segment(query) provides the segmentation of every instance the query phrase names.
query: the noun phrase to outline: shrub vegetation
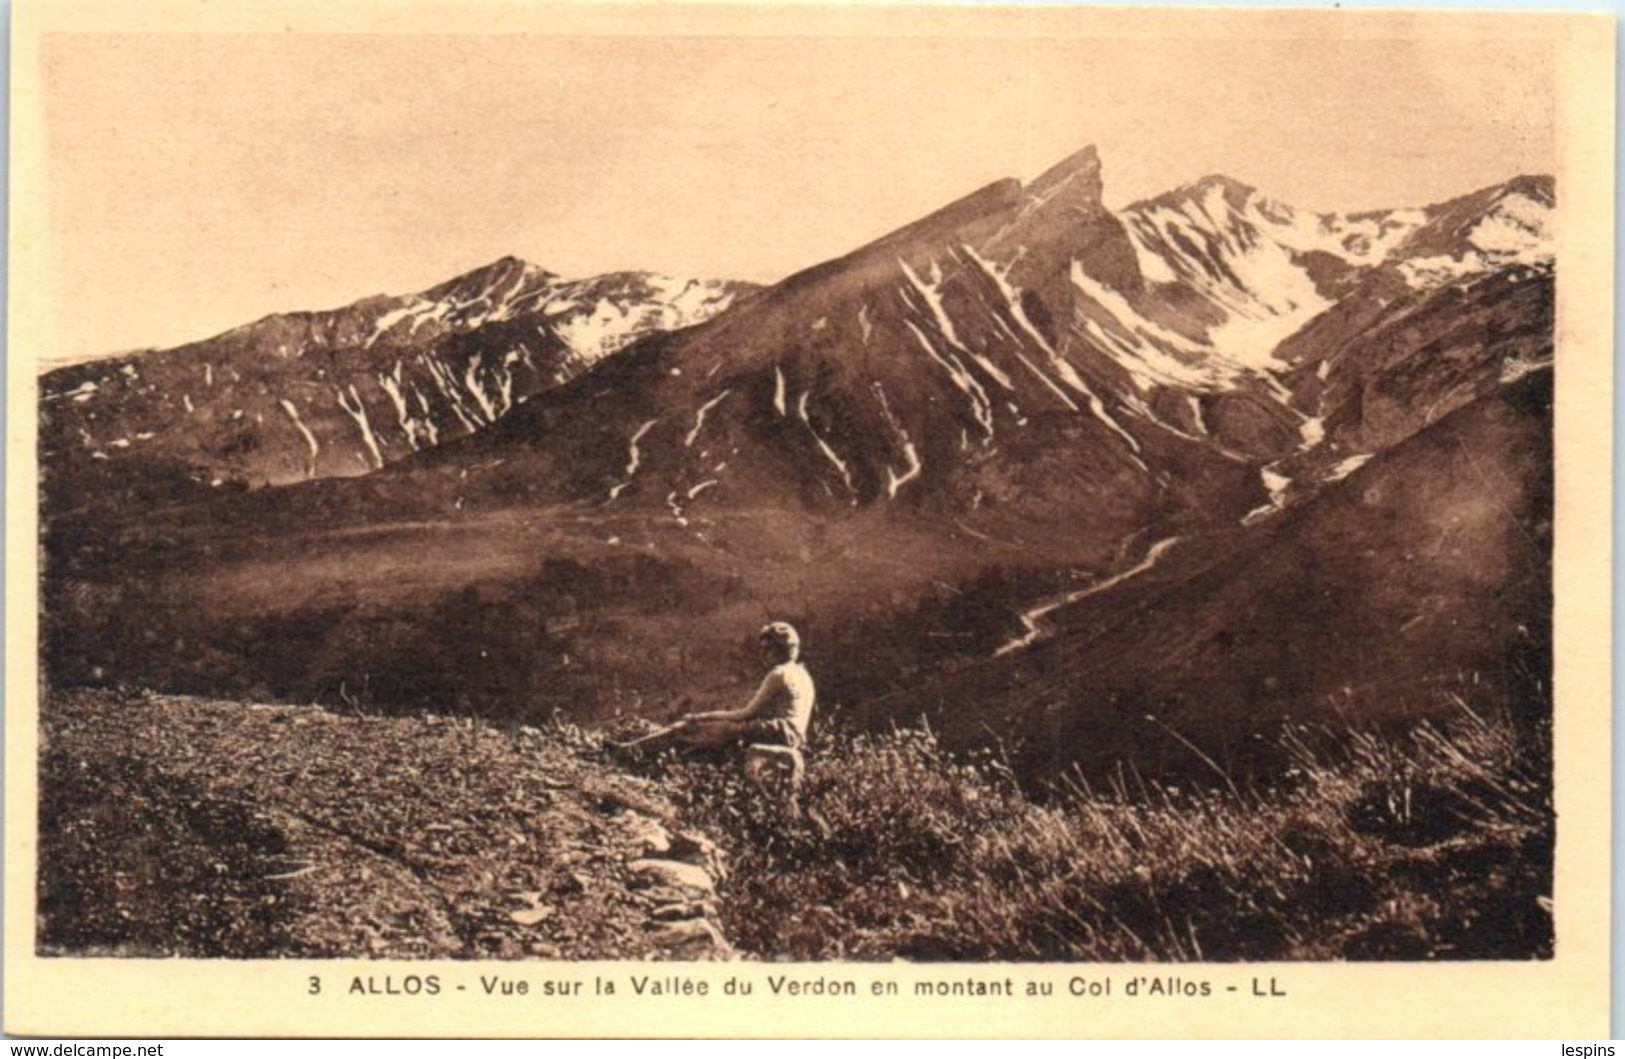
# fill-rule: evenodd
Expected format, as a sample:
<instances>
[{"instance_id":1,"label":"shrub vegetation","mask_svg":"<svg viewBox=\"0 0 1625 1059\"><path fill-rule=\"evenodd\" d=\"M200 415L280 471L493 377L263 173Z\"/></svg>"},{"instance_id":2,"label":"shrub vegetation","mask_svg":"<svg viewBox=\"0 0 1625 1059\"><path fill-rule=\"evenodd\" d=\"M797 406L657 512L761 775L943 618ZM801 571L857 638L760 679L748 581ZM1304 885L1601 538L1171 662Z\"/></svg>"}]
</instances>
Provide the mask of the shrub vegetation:
<instances>
[{"instance_id":1,"label":"shrub vegetation","mask_svg":"<svg viewBox=\"0 0 1625 1059\"><path fill-rule=\"evenodd\" d=\"M723 908L730 939L743 950L769 959L1084 960L1272 960L1534 958L1551 956L1552 813L1548 730L1522 731L1509 719L1480 716L1458 698L1455 719L1388 736L1295 728L1281 738L1286 768L1269 782L1168 786L1130 772L1093 786L1077 780L1038 795L1026 791L996 752L952 757L925 728L882 735L823 734L810 751L800 813L755 791L728 764L665 763L692 819L728 847L733 866Z\"/></svg>"}]
</instances>

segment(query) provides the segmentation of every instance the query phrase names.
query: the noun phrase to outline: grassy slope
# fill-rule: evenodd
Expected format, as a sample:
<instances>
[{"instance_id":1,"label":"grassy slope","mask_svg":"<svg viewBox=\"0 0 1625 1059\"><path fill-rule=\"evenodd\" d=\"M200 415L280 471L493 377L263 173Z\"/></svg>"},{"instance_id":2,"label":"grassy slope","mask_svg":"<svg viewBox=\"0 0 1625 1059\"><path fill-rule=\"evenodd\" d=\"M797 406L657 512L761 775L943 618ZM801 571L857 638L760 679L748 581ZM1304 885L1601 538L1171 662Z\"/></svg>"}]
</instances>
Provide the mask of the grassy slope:
<instances>
[{"instance_id":1,"label":"grassy slope","mask_svg":"<svg viewBox=\"0 0 1625 1059\"><path fill-rule=\"evenodd\" d=\"M832 737L826 724L813 746L802 818L748 788L733 764L657 761L635 776L605 762L593 737L569 726L507 731L477 721L343 716L318 710L76 691L47 702L42 777L41 951L130 955L628 958L662 954L648 932L660 894L636 889L627 876L650 818L697 827L721 844L731 870L718 895L723 929L737 949L768 959L1150 960L1535 958L1551 955L1552 820L1547 732L1476 714L1459 698L1449 727L1422 726L1400 740L1295 730L1287 747L1297 764L1270 787L1176 789L1127 773L1115 787L1031 800L996 754L951 758L928 731ZM540 901L551 911L532 926L512 917Z\"/></svg>"},{"instance_id":2,"label":"grassy slope","mask_svg":"<svg viewBox=\"0 0 1625 1059\"><path fill-rule=\"evenodd\" d=\"M955 760L924 730L837 740L818 748L809 772L806 820L787 824L780 813L742 796L730 772L680 765L691 793L690 813L734 850L734 883L723 915L731 939L747 950L787 959L1251 960L1532 958L1551 955L1552 819L1544 736L1517 732L1510 720L1479 718L1457 700L1457 720L1446 728L1424 725L1398 740L1294 731L1287 742L1297 764L1271 788L1172 788L1126 774L1114 790L1075 789L1040 805L1022 794L1006 764L990 754Z\"/></svg>"}]
</instances>

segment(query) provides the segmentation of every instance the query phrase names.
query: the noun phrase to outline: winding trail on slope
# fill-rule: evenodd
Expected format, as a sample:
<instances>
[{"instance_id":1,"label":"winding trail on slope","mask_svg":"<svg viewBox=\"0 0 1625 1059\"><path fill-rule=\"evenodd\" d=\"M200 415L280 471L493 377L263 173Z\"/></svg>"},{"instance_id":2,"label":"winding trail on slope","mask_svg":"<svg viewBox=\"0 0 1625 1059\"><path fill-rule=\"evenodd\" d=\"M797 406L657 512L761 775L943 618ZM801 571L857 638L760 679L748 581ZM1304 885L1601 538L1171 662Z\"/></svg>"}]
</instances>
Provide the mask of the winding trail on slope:
<instances>
[{"instance_id":1,"label":"winding trail on slope","mask_svg":"<svg viewBox=\"0 0 1625 1059\"><path fill-rule=\"evenodd\" d=\"M1184 538L1175 536L1156 541L1138 564L1099 583L1052 598L1023 612L1020 617L1027 630L1024 634L1001 645L992 653L995 658L1027 647L1043 638L1047 634L1039 622L1055 611L1112 588L1154 567L1169 550Z\"/></svg>"}]
</instances>

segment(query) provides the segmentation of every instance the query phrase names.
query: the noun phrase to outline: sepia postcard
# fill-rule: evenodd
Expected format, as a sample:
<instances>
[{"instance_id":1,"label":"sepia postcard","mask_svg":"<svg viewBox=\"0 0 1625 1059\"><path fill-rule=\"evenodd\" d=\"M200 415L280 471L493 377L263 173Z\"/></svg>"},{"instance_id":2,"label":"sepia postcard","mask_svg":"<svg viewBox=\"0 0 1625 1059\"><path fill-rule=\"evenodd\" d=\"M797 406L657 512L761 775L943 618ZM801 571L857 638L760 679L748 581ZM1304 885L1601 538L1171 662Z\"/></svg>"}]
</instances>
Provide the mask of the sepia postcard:
<instances>
[{"instance_id":1,"label":"sepia postcard","mask_svg":"<svg viewBox=\"0 0 1625 1059\"><path fill-rule=\"evenodd\" d=\"M26 1L13 11L4 1028L10 1035L312 1037L1605 1037L1609 1031L1613 17L1554 13L957 6Z\"/></svg>"}]
</instances>

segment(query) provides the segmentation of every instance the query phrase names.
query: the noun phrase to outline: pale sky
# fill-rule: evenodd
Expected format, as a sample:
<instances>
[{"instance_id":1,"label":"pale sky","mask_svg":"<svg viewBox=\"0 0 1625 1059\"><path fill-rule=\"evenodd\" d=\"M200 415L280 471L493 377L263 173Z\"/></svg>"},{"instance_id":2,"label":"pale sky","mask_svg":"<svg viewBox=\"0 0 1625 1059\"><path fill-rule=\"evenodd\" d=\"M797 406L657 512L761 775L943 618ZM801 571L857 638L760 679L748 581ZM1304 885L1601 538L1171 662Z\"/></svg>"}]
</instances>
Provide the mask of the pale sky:
<instances>
[{"instance_id":1,"label":"pale sky","mask_svg":"<svg viewBox=\"0 0 1625 1059\"><path fill-rule=\"evenodd\" d=\"M37 354L43 363L199 339L275 311L332 308L371 294L413 292L509 253L573 277L627 268L768 282L847 251L1004 175L1028 179L1086 143L1101 149L1108 205L1119 206L1217 171L1297 206L1328 210L1424 205L1523 173L1555 171L1552 46L1514 33L1396 34L1381 25L1341 38L1264 32L1218 36L1213 18L1191 18L1184 34L1092 35L1089 21L989 23L987 11L937 15L943 34L867 36L861 15L803 37L788 23L751 36L329 35L311 33L46 35L40 54L54 340Z\"/></svg>"}]
</instances>

